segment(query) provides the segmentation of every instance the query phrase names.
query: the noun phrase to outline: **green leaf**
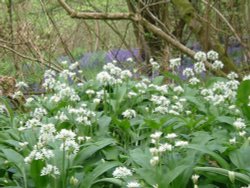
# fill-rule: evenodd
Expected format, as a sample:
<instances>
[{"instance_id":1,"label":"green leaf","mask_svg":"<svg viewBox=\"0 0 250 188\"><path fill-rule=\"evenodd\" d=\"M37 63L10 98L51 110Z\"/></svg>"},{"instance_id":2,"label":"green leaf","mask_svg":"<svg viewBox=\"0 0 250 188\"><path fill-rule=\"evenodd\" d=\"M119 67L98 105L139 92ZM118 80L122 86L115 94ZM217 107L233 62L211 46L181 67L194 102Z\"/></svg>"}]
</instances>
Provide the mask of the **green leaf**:
<instances>
[{"instance_id":1,"label":"green leaf","mask_svg":"<svg viewBox=\"0 0 250 188\"><path fill-rule=\"evenodd\" d=\"M249 102L250 90L250 80L246 80L242 82L241 83L238 89L237 94L237 104L241 109L246 117L247 117L249 121L250 119L250 107L248 106Z\"/></svg>"},{"instance_id":2,"label":"green leaf","mask_svg":"<svg viewBox=\"0 0 250 188\"><path fill-rule=\"evenodd\" d=\"M109 129L109 125L110 125L112 119L110 118L112 117L107 116L103 116L99 118L98 121L99 128L98 132L98 136L107 135Z\"/></svg>"},{"instance_id":3,"label":"green leaf","mask_svg":"<svg viewBox=\"0 0 250 188\"><path fill-rule=\"evenodd\" d=\"M130 152L131 159L138 165L144 168L151 169L152 167L149 162L151 158L151 154L148 152L146 152L139 148L132 150Z\"/></svg>"},{"instance_id":4,"label":"green leaf","mask_svg":"<svg viewBox=\"0 0 250 188\"><path fill-rule=\"evenodd\" d=\"M83 182L82 183L81 188L89 188L94 184L98 182L96 181L95 181L99 176L113 168L117 166L122 165L118 162L105 162L100 164L94 169L94 170L85 177Z\"/></svg>"},{"instance_id":5,"label":"green leaf","mask_svg":"<svg viewBox=\"0 0 250 188\"><path fill-rule=\"evenodd\" d=\"M100 141L94 143L87 147L82 149L82 150L79 151L75 158L73 163L75 164L73 165L78 165L83 164L85 160L92 156L92 155L100 150L105 147L112 144L115 144L115 141L112 139L106 138L108 139L103 139Z\"/></svg>"},{"instance_id":6,"label":"green leaf","mask_svg":"<svg viewBox=\"0 0 250 188\"><path fill-rule=\"evenodd\" d=\"M246 171L250 172L250 162L249 158L250 154L250 147L244 148L246 147L243 147L234 151L229 154L229 157L233 164L238 168L242 170L248 170Z\"/></svg>"},{"instance_id":7,"label":"green leaf","mask_svg":"<svg viewBox=\"0 0 250 188\"><path fill-rule=\"evenodd\" d=\"M233 117L227 116L220 116L216 118L216 120L222 123L226 123L230 125L232 125L235 120Z\"/></svg>"},{"instance_id":8,"label":"green leaf","mask_svg":"<svg viewBox=\"0 0 250 188\"><path fill-rule=\"evenodd\" d=\"M168 185L173 181L179 176L187 169L189 169L187 168L191 166L188 165L183 165L179 166L170 171L169 170L166 174L166 176L164 176L164 181L163 181L165 185Z\"/></svg>"},{"instance_id":9,"label":"green leaf","mask_svg":"<svg viewBox=\"0 0 250 188\"><path fill-rule=\"evenodd\" d=\"M2 149L2 153L3 152L5 156L8 161L14 163L14 164L19 165L22 167L24 166L24 160L23 156L16 152L15 150L11 149Z\"/></svg>"},{"instance_id":10,"label":"green leaf","mask_svg":"<svg viewBox=\"0 0 250 188\"><path fill-rule=\"evenodd\" d=\"M112 178L105 178L98 180L94 182L94 184L102 182L106 182L114 184L120 186L122 186L122 181L120 179Z\"/></svg>"},{"instance_id":11,"label":"green leaf","mask_svg":"<svg viewBox=\"0 0 250 188\"><path fill-rule=\"evenodd\" d=\"M222 167L226 169L229 169L229 164L218 154L208 149L206 146L202 145L195 144L192 144L185 146L187 148L196 150L201 152L204 153L208 154L216 160L221 166Z\"/></svg>"},{"instance_id":12,"label":"green leaf","mask_svg":"<svg viewBox=\"0 0 250 188\"><path fill-rule=\"evenodd\" d=\"M32 178L36 186L34 187L39 188L43 188L47 186L48 182L48 177L46 176L42 176L40 175L41 173L42 168L45 166L45 162L40 160L33 160L30 165L30 175Z\"/></svg>"},{"instance_id":13,"label":"green leaf","mask_svg":"<svg viewBox=\"0 0 250 188\"><path fill-rule=\"evenodd\" d=\"M208 167L195 167L194 170L200 172L208 172L222 175L228 177L230 171L227 170L222 168ZM244 174L236 172L232 172L235 174L235 179L241 182L246 184L250 184L250 176L248 176Z\"/></svg>"}]
</instances>

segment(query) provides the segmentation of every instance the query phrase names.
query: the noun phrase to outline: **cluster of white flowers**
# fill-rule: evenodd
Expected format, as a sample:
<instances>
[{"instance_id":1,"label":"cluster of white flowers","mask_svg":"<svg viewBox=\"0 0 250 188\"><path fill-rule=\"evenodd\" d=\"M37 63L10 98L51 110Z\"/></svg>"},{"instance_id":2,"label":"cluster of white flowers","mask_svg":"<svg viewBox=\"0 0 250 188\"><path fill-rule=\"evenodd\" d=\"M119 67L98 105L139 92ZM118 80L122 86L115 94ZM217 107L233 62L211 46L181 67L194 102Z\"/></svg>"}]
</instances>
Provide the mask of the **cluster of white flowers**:
<instances>
[{"instance_id":1,"label":"cluster of white flowers","mask_svg":"<svg viewBox=\"0 0 250 188\"><path fill-rule=\"evenodd\" d=\"M124 178L128 176L132 176L133 175L131 170L125 167L117 167L112 174L114 178Z\"/></svg>"},{"instance_id":2,"label":"cluster of white flowers","mask_svg":"<svg viewBox=\"0 0 250 188\"><path fill-rule=\"evenodd\" d=\"M169 67L172 69L178 69L180 67L181 63L181 58L176 58L174 59L170 59L170 63Z\"/></svg>"},{"instance_id":3,"label":"cluster of white flowers","mask_svg":"<svg viewBox=\"0 0 250 188\"><path fill-rule=\"evenodd\" d=\"M194 59L199 62L203 62L207 60L207 54L204 52L200 51L196 53L195 52Z\"/></svg>"},{"instance_id":4,"label":"cluster of white flowers","mask_svg":"<svg viewBox=\"0 0 250 188\"><path fill-rule=\"evenodd\" d=\"M21 81L17 83L16 83L15 87L20 88L18 89L23 88L28 88L29 87L28 84L22 81Z\"/></svg>"},{"instance_id":5,"label":"cluster of white flowers","mask_svg":"<svg viewBox=\"0 0 250 188\"><path fill-rule=\"evenodd\" d=\"M238 74L234 72L232 72L228 74L227 77L228 79L233 80L237 79L238 78Z\"/></svg>"},{"instance_id":6,"label":"cluster of white flowers","mask_svg":"<svg viewBox=\"0 0 250 188\"><path fill-rule=\"evenodd\" d=\"M46 148L42 143L38 143L38 144L33 146L33 149L27 157L25 157L24 162L27 163L31 163L33 159L34 160L43 160L53 158L55 156L52 150Z\"/></svg>"},{"instance_id":7,"label":"cluster of white flowers","mask_svg":"<svg viewBox=\"0 0 250 188\"><path fill-rule=\"evenodd\" d=\"M50 164L47 164L41 171L41 176L49 175L53 176L60 175L59 169L57 167Z\"/></svg>"},{"instance_id":8,"label":"cluster of white flowers","mask_svg":"<svg viewBox=\"0 0 250 188\"><path fill-rule=\"evenodd\" d=\"M97 74L96 79L99 82L103 85L105 86L109 85L120 84L125 80L132 77L132 73L128 70L121 70L119 67L115 66L114 62L112 63L108 63L102 67L104 71L103 71Z\"/></svg>"},{"instance_id":9,"label":"cluster of white flowers","mask_svg":"<svg viewBox=\"0 0 250 188\"><path fill-rule=\"evenodd\" d=\"M175 142L175 140L178 136L174 133L170 133L168 134L164 137L162 137L163 133L159 131L156 132L150 135L151 141L151 142L154 146L155 147L151 147L149 150L152 156L150 163L153 166L157 166L155 165L159 164L160 156L162 156L163 153L167 151L171 151L174 149L174 145L176 147L180 147L188 145L188 143L187 141L177 140ZM168 140L163 143L161 143L161 138L166 139Z\"/></svg>"},{"instance_id":10,"label":"cluster of white flowers","mask_svg":"<svg viewBox=\"0 0 250 188\"><path fill-rule=\"evenodd\" d=\"M200 81L197 77L193 77L189 79L189 83L192 85L198 85L196 84L200 83Z\"/></svg>"},{"instance_id":11,"label":"cluster of white flowers","mask_svg":"<svg viewBox=\"0 0 250 188\"><path fill-rule=\"evenodd\" d=\"M91 126L92 124L92 120L96 115L96 113L86 108L86 104L82 103L80 107L76 108L75 108L68 106L67 110L69 114L71 114L77 123L81 123L87 126Z\"/></svg>"},{"instance_id":12,"label":"cluster of white flowers","mask_svg":"<svg viewBox=\"0 0 250 188\"><path fill-rule=\"evenodd\" d=\"M205 64L201 61L194 64L194 69L195 73L200 74L206 71Z\"/></svg>"},{"instance_id":13,"label":"cluster of white flowers","mask_svg":"<svg viewBox=\"0 0 250 188\"><path fill-rule=\"evenodd\" d=\"M141 187L140 183L139 183L136 181L131 181L127 183L127 188L140 188Z\"/></svg>"},{"instance_id":14,"label":"cluster of white flowers","mask_svg":"<svg viewBox=\"0 0 250 188\"><path fill-rule=\"evenodd\" d=\"M220 55L216 52L212 50L208 52L207 51L207 55L205 52L202 52L200 51L195 54L194 59L198 62L194 65L196 65L195 68L196 73L198 73L198 74L202 72L206 71L205 66L203 62L204 62L208 60L212 65L212 69L217 70L221 69L225 66L224 65L221 61L218 60L219 56Z\"/></svg>"},{"instance_id":15,"label":"cluster of white flowers","mask_svg":"<svg viewBox=\"0 0 250 188\"><path fill-rule=\"evenodd\" d=\"M132 109L128 109L122 113L122 115L124 118L131 119L136 117L136 111Z\"/></svg>"},{"instance_id":16,"label":"cluster of white flowers","mask_svg":"<svg viewBox=\"0 0 250 188\"><path fill-rule=\"evenodd\" d=\"M57 139L62 141L60 148L62 151L66 151L69 156L71 155L75 155L79 150L80 146L79 145L76 141L76 135L73 131L65 129L63 129L54 137Z\"/></svg>"},{"instance_id":17,"label":"cluster of white flowers","mask_svg":"<svg viewBox=\"0 0 250 188\"><path fill-rule=\"evenodd\" d=\"M80 63L79 65L79 62L74 62L76 63L72 63L69 67L70 70L75 70L78 66L79 68Z\"/></svg>"},{"instance_id":18,"label":"cluster of white flowers","mask_svg":"<svg viewBox=\"0 0 250 188\"><path fill-rule=\"evenodd\" d=\"M183 75L188 78L191 77L195 76L194 75L194 73L192 68L185 68L183 71Z\"/></svg>"},{"instance_id":19,"label":"cluster of white flowers","mask_svg":"<svg viewBox=\"0 0 250 188\"><path fill-rule=\"evenodd\" d=\"M212 63L212 67L214 70L218 70L223 68L224 66L224 65L221 61L217 60L216 60Z\"/></svg>"},{"instance_id":20,"label":"cluster of white flowers","mask_svg":"<svg viewBox=\"0 0 250 188\"><path fill-rule=\"evenodd\" d=\"M201 91L201 95L203 95L205 100L206 100L214 105L219 105L225 103L225 104L230 106L235 100L239 83L237 80L230 80L228 81L219 81L214 83L211 88L207 89L202 89Z\"/></svg>"},{"instance_id":21,"label":"cluster of white flowers","mask_svg":"<svg viewBox=\"0 0 250 188\"><path fill-rule=\"evenodd\" d=\"M150 100L152 101L155 107L153 111L153 112L163 114L167 114L167 113L176 115L180 115L180 113L184 111L184 105L187 99L181 98L177 96L176 95L169 99L162 95L160 96L156 95L152 95ZM173 89L175 93L179 94L183 92L184 91L181 86L177 87L174 87Z\"/></svg>"},{"instance_id":22,"label":"cluster of white flowers","mask_svg":"<svg viewBox=\"0 0 250 188\"><path fill-rule=\"evenodd\" d=\"M146 93L146 91L148 88L148 84L142 81L140 82L138 82L135 86L138 90L139 93L142 94Z\"/></svg>"},{"instance_id":23,"label":"cluster of white flowers","mask_svg":"<svg viewBox=\"0 0 250 188\"><path fill-rule=\"evenodd\" d=\"M69 79L75 80L73 79L76 77L76 73L71 71L67 69L64 70L59 73L59 78L63 78L65 81Z\"/></svg>"},{"instance_id":24,"label":"cluster of white flowers","mask_svg":"<svg viewBox=\"0 0 250 188\"><path fill-rule=\"evenodd\" d=\"M216 52L212 50L207 53L207 57L208 59L213 61L218 60L219 56L220 55Z\"/></svg>"},{"instance_id":25,"label":"cluster of white flowers","mask_svg":"<svg viewBox=\"0 0 250 188\"><path fill-rule=\"evenodd\" d=\"M234 121L233 125L236 129L238 132L239 136L244 137L245 136L247 132L246 133L246 128L247 126L244 120L245 119L239 118L237 118L235 122Z\"/></svg>"},{"instance_id":26,"label":"cluster of white flowers","mask_svg":"<svg viewBox=\"0 0 250 188\"><path fill-rule=\"evenodd\" d=\"M44 76L44 82L42 86L46 89L49 90L47 89L52 89L56 86L56 82L55 78L56 76L56 72L52 70L46 70Z\"/></svg>"},{"instance_id":27,"label":"cluster of white flowers","mask_svg":"<svg viewBox=\"0 0 250 188\"><path fill-rule=\"evenodd\" d=\"M59 111L56 116L54 116L55 119L61 121L59 122L63 122L69 120L68 116L64 113L66 112Z\"/></svg>"}]
</instances>

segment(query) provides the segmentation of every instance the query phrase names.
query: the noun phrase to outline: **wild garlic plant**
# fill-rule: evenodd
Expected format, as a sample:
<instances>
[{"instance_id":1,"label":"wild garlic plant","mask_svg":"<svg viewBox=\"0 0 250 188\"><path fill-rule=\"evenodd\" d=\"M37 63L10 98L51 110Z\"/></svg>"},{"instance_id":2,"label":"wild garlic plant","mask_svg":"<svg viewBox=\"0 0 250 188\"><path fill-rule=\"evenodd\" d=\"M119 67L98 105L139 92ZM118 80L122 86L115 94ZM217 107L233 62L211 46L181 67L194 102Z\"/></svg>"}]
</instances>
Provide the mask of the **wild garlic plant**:
<instances>
[{"instance_id":1,"label":"wild garlic plant","mask_svg":"<svg viewBox=\"0 0 250 188\"><path fill-rule=\"evenodd\" d=\"M249 98L250 94L249 90L250 86L249 76L244 76L244 81L240 82L236 73L231 73L225 78L211 78L204 62L211 63L211 67L216 70L223 68L223 64L219 59L218 52L196 52L194 66L183 69L182 73L184 80L176 79L169 81L163 75L156 76L160 65L152 59L150 62L153 69L153 76L137 78L131 70L124 70L117 66L116 62L107 63L94 79L81 83L75 78L82 74L77 62L70 65L63 63L65 70L60 73L49 70L45 71L43 86L47 93L42 96L32 96L27 99L24 106L27 111L20 114L12 111L7 104L2 104L0 111L3 121L12 125L1 130L0 136L3 141L1 143L0 162L3 172L0 179L0 186L39 187L53 187L57 188L76 187L88 188L111 187L133 188L144 187L156 188L167 187L202 187L209 185L216 187L246 187L250 182L249 160L246 156L250 155L249 136L250 130L249 125L250 115ZM170 66L176 76L182 63L180 58L170 60ZM22 82L17 87L27 87Z\"/></svg>"}]
</instances>

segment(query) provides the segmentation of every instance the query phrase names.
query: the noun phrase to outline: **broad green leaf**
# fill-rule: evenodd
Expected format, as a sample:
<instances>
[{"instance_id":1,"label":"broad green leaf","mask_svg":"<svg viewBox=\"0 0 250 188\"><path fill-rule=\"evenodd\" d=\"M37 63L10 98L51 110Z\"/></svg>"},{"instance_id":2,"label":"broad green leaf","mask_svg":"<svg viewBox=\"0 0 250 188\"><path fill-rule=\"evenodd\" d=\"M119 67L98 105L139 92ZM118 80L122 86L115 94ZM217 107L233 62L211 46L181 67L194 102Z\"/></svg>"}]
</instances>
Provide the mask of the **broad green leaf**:
<instances>
[{"instance_id":1,"label":"broad green leaf","mask_svg":"<svg viewBox=\"0 0 250 188\"><path fill-rule=\"evenodd\" d=\"M120 186L122 186L122 181L120 179L112 178L105 178L98 180L94 182L94 184L102 182L106 182L114 184Z\"/></svg>"},{"instance_id":2,"label":"broad green leaf","mask_svg":"<svg viewBox=\"0 0 250 188\"><path fill-rule=\"evenodd\" d=\"M229 176L229 172L234 173L235 179L241 182L246 184L250 184L250 176L248 176L244 174L236 172L233 172L222 168L208 167L195 167L194 170L198 172L208 172L216 174L219 174L227 177Z\"/></svg>"},{"instance_id":3,"label":"broad green leaf","mask_svg":"<svg viewBox=\"0 0 250 188\"><path fill-rule=\"evenodd\" d=\"M179 176L187 169L191 166L187 165L182 165L180 166L179 166L166 173L166 176L163 176L164 178L162 182L164 182L165 185L168 185L173 181Z\"/></svg>"},{"instance_id":4,"label":"broad green leaf","mask_svg":"<svg viewBox=\"0 0 250 188\"><path fill-rule=\"evenodd\" d=\"M79 187L84 188L89 188L95 183L97 182L95 181L99 176L113 168L122 164L118 162L105 162L100 164L90 173L88 174L87 175L84 179L81 186Z\"/></svg>"},{"instance_id":5,"label":"broad green leaf","mask_svg":"<svg viewBox=\"0 0 250 188\"><path fill-rule=\"evenodd\" d=\"M7 160L17 165L23 166L24 164L24 160L23 156L14 150L12 149L2 149L2 151L4 154Z\"/></svg>"},{"instance_id":6,"label":"broad green leaf","mask_svg":"<svg viewBox=\"0 0 250 188\"><path fill-rule=\"evenodd\" d=\"M250 80L246 80L242 82L241 83L238 89L237 94L237 103L238 105L242 110L244 114L248 119L249 121L250 119L250 106L248 106L249 102L250 102L249 98L250 94Z\"/></svg>"},{"instance_id":7,"label":"broad green leaf","mask_svg":"<svg viewBox=\"0 0 250 188\"><path fill-rule=\"evenodd\" d=\"M73 165L78 165L83 164L85 160L92 156L93 154L97 152L103 148L107 146L115 143L116 142L112 139L106 138L92 144L85 148L81 149L77 155L76 156L73 163L75 164Z\"/></svg>"},{"instance_id":8,"label":"broad green leaf","mask_svg":"<svg viewBox=\"0 0 250 188\"><path fill-rule=\"evenodd\" d=\"M208 149L206 146L202 145L194 144L189 144L191 145L187 145L186 148L193 149L201 152L204 153L208 154L216 160L221 166L222 167L228 169L229 169L229 165L226 160L225 160L218 154Z\"/></svg>"},{"instance_id":9,"label":"broad green leaf","mask_svg":"<svg viewBox=\"0 0 250 188\"><path fill-rule=\"evenodd\" d=\"M241 148L231 152L229 155L229 157L233 164L238 168L242 170L245 170L249 172L250 174L250 162L249 158L250 154L250 147L244 148L246 147L243 147Z\"/></svg>"},{"instance_id":10,"label":"broad green leaf","mask_svg":"<svg viewBox=\"0 0 250 188\"><path fill-rule=\"evenodd\" d=\"M45 162L40 160L33 160L30 165L30 175L32 178L36 186L36 188L42 188L46 187L49 182L48 181L48 177L46 176L42 176L40 175L41 173L42 168L45 166Z\"/></svg>"}]
</instances>

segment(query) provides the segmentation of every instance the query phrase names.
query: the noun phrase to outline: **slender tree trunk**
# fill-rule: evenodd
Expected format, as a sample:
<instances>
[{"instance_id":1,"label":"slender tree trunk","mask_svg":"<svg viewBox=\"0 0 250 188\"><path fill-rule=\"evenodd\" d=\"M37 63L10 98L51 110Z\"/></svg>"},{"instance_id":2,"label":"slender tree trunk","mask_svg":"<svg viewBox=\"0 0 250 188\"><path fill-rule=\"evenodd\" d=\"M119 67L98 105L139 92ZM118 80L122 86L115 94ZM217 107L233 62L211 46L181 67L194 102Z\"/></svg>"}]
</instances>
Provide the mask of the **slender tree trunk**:
<instances>
[{"instance_id":1,"label":"slender tree trunk","mask_svg":"<svg viewBox=\"0 0 250 188\"><path fill-rule=\"evenodd\" d=\"M239 72L236 66L233 62L229 57L226 51L223 46L217 38L213 37L213 35L207 36L205 30L205 23L198 18L196 11L188 0L172 0L172 2L181 15L183 19L192 31L197 39L201 45L203 49L206 49L206 44L208 50L214 50L218 52L220 56L220 58L223 62L225 64L224 69L225 72L228 73L232 71L239 73ZM206 38L209 37L208 39ZM207 40L207 45L206 43Z\"/></svg>"}]
</instances>

